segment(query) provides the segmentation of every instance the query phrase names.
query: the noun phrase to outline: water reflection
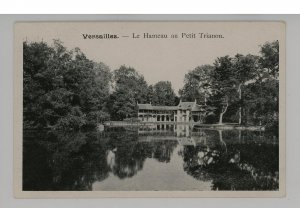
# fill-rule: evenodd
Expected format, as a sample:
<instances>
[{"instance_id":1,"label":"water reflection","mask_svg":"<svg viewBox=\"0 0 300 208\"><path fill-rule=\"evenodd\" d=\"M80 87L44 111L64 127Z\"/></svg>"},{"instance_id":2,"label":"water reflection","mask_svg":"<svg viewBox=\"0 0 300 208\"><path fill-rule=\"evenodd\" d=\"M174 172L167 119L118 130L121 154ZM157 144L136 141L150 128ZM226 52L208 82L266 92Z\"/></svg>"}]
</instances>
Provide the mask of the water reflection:
<instances>
[{"instance_id":1,"label":"water reflection","mask_svg":"<svg viewBox=\"0 0 300 208\"><path fill-rule=\"evenodd\" d=\"M109 128L101 133L94 132L76 133L54 132L24 132L23 190L278 190L279 178L279 158L278 139L271 134L256 132L231 130L221 131L206 129L198 129L188 125L173 125L159 124L161 125L142 126L138 128Z\"/></svg>"}]
</instances>

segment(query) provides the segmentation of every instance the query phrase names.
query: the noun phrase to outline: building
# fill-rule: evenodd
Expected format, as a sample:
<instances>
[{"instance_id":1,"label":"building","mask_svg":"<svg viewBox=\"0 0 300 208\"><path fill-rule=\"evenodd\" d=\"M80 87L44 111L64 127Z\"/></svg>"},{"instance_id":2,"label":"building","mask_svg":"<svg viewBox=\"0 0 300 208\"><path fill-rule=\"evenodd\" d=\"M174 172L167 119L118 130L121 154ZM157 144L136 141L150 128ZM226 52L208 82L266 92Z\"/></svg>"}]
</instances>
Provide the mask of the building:
<instances>
[{"instance_id":1,"label":"building","mask_svg":"<svg viewBox=\"0 0 300 208\"><path fill-rule=\"evenodd\" d=\"M197 104L196 101L192 102L182 102L180 99L180 103L176 106L154 106L150 103L151 104L139 104L138 102L138 117L140 121L145 122L182 122L186 123L195 122L202 122L204 117L205 111L202 106Z\"/></svg>"}]
</instances>

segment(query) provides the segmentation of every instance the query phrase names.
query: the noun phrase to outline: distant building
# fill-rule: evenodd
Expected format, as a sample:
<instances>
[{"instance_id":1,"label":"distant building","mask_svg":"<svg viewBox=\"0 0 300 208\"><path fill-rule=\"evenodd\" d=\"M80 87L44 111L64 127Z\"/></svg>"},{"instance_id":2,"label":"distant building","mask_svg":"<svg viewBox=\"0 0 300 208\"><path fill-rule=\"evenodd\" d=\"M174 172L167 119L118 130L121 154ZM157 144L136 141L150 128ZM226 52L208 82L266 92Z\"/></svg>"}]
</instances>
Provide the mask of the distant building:
<instances>
[{"instance_id":1,"label":"distant building","mask_svg":"<svg viewBox=\"0 0 300 208\"><path fill-rule=\"evenodd\" d=\"M182 102L180 99L180 103L176 106L154 106L150 103L151 104L139 104L138 102L138 117L140 121L145 122L185 122L183 123L192 122L199 122L201 123L204 117L205 110L204 110L202 106L197 104L196 100L193 102Z\"/></svg>"}]
</instances>

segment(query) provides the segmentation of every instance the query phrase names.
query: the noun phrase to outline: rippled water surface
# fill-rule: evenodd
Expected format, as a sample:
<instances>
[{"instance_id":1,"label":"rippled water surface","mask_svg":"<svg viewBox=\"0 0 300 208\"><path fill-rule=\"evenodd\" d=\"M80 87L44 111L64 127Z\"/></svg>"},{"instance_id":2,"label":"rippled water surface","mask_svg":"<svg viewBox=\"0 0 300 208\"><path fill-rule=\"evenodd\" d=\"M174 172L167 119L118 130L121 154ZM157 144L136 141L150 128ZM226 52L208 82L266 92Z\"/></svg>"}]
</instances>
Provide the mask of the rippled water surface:
<instances>
[{"instance_id":1,"label":"rippled water surface","mask_svg":"<svg viewBox=\"0 0 300 208\"><path fill-rule=\"evenodd\" d=\"M278 190L279 155L278 140L277 136L264 132L229 130L217 130L199 129L183 125L155 125L147 127L131 128L125 128L121 127L107 128L102 132L76 132L71 133L50 131L46 132L24 131L23 157L23 190L30 190L121 190L236 190Z\"/></svg>"}]
</instances>

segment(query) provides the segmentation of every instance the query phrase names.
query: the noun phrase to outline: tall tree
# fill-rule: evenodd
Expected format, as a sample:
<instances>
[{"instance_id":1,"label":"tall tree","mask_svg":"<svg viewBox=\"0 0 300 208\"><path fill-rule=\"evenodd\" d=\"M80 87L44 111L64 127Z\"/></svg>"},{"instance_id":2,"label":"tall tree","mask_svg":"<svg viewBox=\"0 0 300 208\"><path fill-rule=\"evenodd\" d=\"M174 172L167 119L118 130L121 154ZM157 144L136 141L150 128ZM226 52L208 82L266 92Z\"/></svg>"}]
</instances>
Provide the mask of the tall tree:
<instances>
[{"instance_id":1,"label":"tall tree","mask_svg":"<svg viewBox=\"0 0 300 208\"><path fill-rule=\"evenodd\" d=\"M70 106L68 102L71 100L72 93L63 88L64 85L63 78L67 66L71 59L71 53L62 46L60 41L55 40L52 48L43 42L36 43L36 42L31 43L25 42L23 44L23 72L24 76L23 101L24 127L48 127L54 125L61 116L61 113L67 112Z\"/></svg>"},{"instance_id":2,"label":"tall tree","mask_svg":"<svg viewBox=\"0 0 300 208\"><path fill-rule=\"evenodd\" d=\"M153 85L149 85L147 92L147 103L151 103L153 101L154 95L154 90Z\"/></svg>"},{"instance_id":3,"label":"tall tree","mask_svg":"<svg viewBox=\"0 0 300 208\"><path fill-rule=\"evenodd\" d=\"M171 82L167 81L160 81L153 86L153 96L152 103L155 105L159 105L174 106L176 101L176 95L172 87Z\"/></svg>"},{"instance_id":4,"label":"tall tree","mask_svg":"<svg viewBox=\"0 0 300 208\"><path fill-rule=\"evenodd\" d=\"M234 87L236 87L238 94L239 104L238 102L239 110L239 119L238 123L242 125L242 108L244 104L243 105L242 98L242 93L243 87L249 83L253 82L256 75L256 72L259 68L259 62L258 64L259 57L257 56L251 55L249 54L245 56L240 54L238 54L232 59L233 63L233 68L234 72L233 83Z\"/></svg>"},{"instance_id":5,"label":"tall tree","mask_svg":"<svg viewBox=\"0 0 300 208\"><path fill-rule=\"evenodd\" d=\"M263 69L266 69L268 74L271 76L272 76L277 79L279 75L279 41L277 40L278 41L268 42L267 42L262 46L260 51L261 55L260 59L260 63Z\"/></svg>"},{"instance_id":6,"label":"tall tree","mask_svg":"<svg viewBox=\"0 0 300 208\"><path fill-rule=\"evenodd\" d=\"M111 96L111 102L110 100L111 106L111 113L113 118L119 120L126 118L135 117L137 113L137 109L136 103L144 103L147 101L147 97L148 87L146 82L143 76L138 73L135 69L131 67L127 67L123 65L118 69L114 71L115 90Z\"/></svg>"},{"instance_id":7,"label":"tall tree","mask_svg":"<svg viewBox=\"0 0 300 208\"><path fill-rule=\"evenodd\" d=\"M105 96L108 92L108 87L110 80L110 73L108 68L102 67L90 60L86 58L83 52L76 48L73 50L67 50L59 40L55 40L52 46L48 46L45 42L33 43L24 42L23 47L24 60L23 64L24 78L24 97L23 101L24 107L24 128L46 127L79 129L89 123L96 124L96 118L90 118L90 115L102 110L105 103Z\"/></svg>"},{"instance_id":8,"label":"tall tree","mask_svg":"<svg viewBox=\"0 0 300 208\"><path fill-rule=\"evenodd\" d=\"M249 83L245 88L245 103L247 115L246 117L249 122L256 124L261 124L266 126L270 129L274 129L278 134L279 112L279 51L279 41L274 41L272 42L267 42L261 47L259 61L259 67L256 71L255 82Z\"/></svg>"},{"instance_id":9,"label":"tall tree","mask_svg":"<svg viewBox=\"0 0 300 208\"><path fill-rule=\"evenodd\" d=\"M179 94L180 94L182 100L190 101L194 101L195 99L199 102L204 102L205 104L207 103L207 99L209 96L211 92L211 75L214 69L214 67L210 65L203 65L197 67L193 70L189 72L185 75L184 84L183 88L179 90Z\"/></svg>"},{"instance_id":10,"label":"tall tree","mask_svg":"<svg viewBox=\"0 0 300 208\"><path fill-rule=\"evenodd\" d=\"M230 104L236 101L237 98L236 93L236 88L235 90L236 83L233 63L231 57L227 56L223 57L218 57L214 64L215 68L212 75L212 85L211 83L212 89L212 96L213 102L215 106L218 106L219 110L219 124L223 124L223 117L224 115L227 111Z\"/></svg>"}]
</instances>

